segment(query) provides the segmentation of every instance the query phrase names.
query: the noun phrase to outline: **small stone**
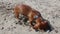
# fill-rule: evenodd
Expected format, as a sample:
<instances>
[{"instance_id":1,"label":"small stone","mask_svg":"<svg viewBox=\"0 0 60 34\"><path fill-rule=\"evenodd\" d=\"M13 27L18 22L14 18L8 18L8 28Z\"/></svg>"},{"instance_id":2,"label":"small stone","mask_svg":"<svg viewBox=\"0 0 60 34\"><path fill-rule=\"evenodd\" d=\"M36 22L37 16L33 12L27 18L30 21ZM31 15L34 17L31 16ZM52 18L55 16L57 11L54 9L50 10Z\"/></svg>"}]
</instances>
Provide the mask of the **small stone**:
<instances>
[{"instance_id":1,"label":"small stone","mask_svg":"<svg viewBox=\"0 0 60 34\"><path fill-rule=\"evenodd\" d=\"M0 29L3 30L5 28L3 27Z\"/></svg>"},{"instance_id":2,"label":"small stone","mask_svg":"<svg viewBox=\"0 0 60 34\"><path fill-rule=\"evenodd\" d=\"M13 26L12 24L11 26Z\"/></svg>"},{"instance_id":3,"label":"small stone","mask_svg":"<svg viewBox=\"0 0 60 34\"><path fill-rule=\"evenodd\" d=\"M6 18L3 19L6 20Z\"/></svg>"},{"instance_id":4,"label":"small stone","mask_svg":"<svg viewBox=\"0 0 60 34\"><path fill-rule=\"evenodd\" d=\"M16 28L15 26L14 28Z\"/></svg>"},{"instance_id":5,"label":"small stone","mask_svg":"<svg viewBox=\"0 0 60 34\"><path fill-rule=\"evenodd\" d=\"M55 17L52 18L55 19Z\"/></svg>"},{"instance_id":6,"label":"small stone","mask_svg":"<svg viewBox=\"0 0 60 34\"><path fill-rule=\"evenodd\" d=\"M55 30L56 33L58 33L58 30Z\"/></svg>"},{"instance_id":7,"label":"small stone","mask_svg":"<svg viewBox=\"0 0 60 34\"><path fill-rule=\"evenodd\" d=\"M16 24L18 24L17 22Z\"/></svg>"}]
</instances>

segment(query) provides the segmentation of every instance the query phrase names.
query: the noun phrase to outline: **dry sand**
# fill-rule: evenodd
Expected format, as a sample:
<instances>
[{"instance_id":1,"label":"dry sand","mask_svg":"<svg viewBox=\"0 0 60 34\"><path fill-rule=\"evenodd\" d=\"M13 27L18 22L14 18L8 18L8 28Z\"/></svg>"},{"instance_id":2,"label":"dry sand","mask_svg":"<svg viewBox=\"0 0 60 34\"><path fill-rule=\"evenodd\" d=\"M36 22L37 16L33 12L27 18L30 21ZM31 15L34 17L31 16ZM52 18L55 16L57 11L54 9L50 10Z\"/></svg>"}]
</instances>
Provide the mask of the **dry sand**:
<instances>
[{"instance_id":1,"label":"dry sand","mask_svg":"<svg viewBox=\"0 0 60 34\"><path fill-rule=\"evenodd\" d=\"M0 0L0 34L60 34L60 0ZM39 11L40 11L41 14L43 18L49 21L50 23L54 28L54 30L52 30L52 31L48 33L49 32L37 32L33 30L31 31L27 30L29 29L29 26L25 26L25 27L21 25L15 23L17 23L16 17L15 19L13 10L14 6L18 4L22 4L22 3L26 4Z\"/></svg>"}]
</instances>

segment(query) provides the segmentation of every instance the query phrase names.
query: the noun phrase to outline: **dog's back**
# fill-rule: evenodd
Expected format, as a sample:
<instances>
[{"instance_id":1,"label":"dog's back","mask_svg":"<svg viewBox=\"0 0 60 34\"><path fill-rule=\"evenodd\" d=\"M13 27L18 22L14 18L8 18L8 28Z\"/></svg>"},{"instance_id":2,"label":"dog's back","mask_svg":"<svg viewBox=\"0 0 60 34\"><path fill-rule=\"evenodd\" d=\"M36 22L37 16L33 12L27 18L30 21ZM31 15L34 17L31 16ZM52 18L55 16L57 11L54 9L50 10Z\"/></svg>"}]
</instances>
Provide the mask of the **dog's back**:
<instances>
[{"instance_id":1,"label":"dog's back","mask_svg":"<svg viewBox=\"0 0 60 34\"><path fill-rule=\"evenodd\" d=\"M14 9L15 13L20 14L20 13L26 15L28 15L31 9L31 7L27 5L21 4L23 5L16 5Z\"/></svg>"}]
</instances>

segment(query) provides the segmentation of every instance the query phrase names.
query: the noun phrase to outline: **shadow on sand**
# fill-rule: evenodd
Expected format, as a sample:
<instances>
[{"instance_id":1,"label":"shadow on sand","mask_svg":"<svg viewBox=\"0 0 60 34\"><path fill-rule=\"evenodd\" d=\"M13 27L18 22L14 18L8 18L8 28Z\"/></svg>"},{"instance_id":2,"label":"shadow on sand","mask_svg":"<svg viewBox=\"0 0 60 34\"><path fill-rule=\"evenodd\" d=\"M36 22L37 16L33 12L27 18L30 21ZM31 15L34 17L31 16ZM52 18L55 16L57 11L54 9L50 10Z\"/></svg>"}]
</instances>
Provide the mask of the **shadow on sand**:
<instances>
[{"instance_id":1,"label":"shadow on sand","mask_svg":"<svg viewBox=\"0 0 60 34\"><path fill-rule=\"evenodd\" d=\"M19 21L19 22L15 24L21 24L19 25L25 24L23 25L29 26L29 23L27 22L28 20L28 18L22 17L19 19L24 21L23 22ZM50 32L54 29L48 20L44 19L43 20L43 21L47 21L48 24L46 29L42 29L46 32L49 31ZM37 32L40 30L35 30ZM24 18L24 19L23 20L23 18Z\"/></svg>"},{"instance_id":2,"label":"shadow on sand","mask_svg":"<svg viewBox=\"0 0 60 34\"><path fill-rule=\"evenodd\" d=\"M54 29L48 20L44 19L43 20L43 21L47 21L48 24L46 29L43 29L45 33L46 32L49 31L50 33L53 29L54 31ZM40 30L35 30L37 32Z\"/></svg>"}]
</instances>

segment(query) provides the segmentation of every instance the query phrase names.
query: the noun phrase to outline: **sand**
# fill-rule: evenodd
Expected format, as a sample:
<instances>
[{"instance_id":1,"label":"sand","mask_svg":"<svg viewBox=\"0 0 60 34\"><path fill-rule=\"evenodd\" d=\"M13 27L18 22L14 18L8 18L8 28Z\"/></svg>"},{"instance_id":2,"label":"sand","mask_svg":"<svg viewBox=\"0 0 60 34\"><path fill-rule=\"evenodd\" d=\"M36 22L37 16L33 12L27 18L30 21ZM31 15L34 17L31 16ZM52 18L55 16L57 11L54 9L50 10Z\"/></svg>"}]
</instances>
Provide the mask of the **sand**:
<instances>
[{"instance_id":1,"label":"sand","mask_svg":"<svg viewBox=\"0 0 60 34\"><path fill-rule=\"evenodd\" d=\"M0 34L60 34L60 0L0 0ZM46 31L48 32L36 32L35 30L29 31L28 28L29 30L29 26L25 26L17 24L15 24L19 22L17 20L14 16L14 12L13 9L15 5L19 4L23 4L21 3L26 4L30 6L40 12L43 18L49 21L51 25L51 26L55 29L50 32Z\"/></svg>"}]
</instances>

